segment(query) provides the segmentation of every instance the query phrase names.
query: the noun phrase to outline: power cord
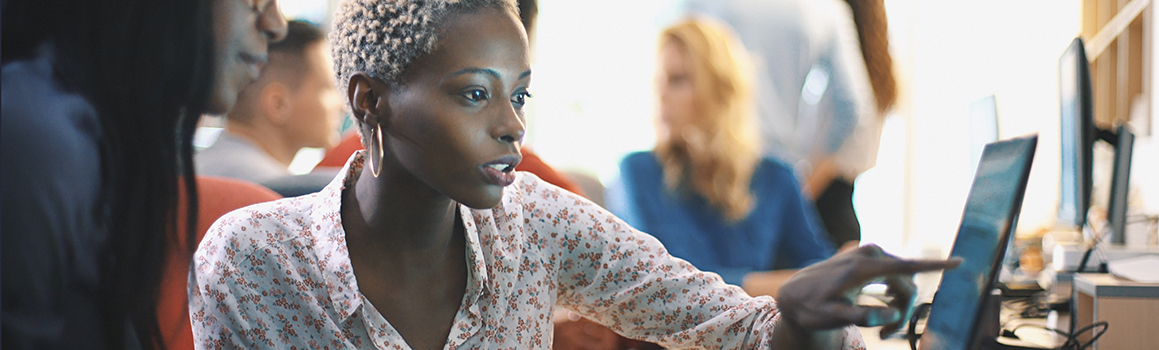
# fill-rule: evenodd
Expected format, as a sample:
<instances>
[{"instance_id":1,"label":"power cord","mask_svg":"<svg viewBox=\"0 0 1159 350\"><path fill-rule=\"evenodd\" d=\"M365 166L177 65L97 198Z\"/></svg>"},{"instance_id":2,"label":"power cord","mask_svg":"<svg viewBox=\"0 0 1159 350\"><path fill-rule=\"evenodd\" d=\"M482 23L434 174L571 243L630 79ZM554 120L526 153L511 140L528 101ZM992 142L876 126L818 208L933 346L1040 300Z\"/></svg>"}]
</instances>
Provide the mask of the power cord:
<instances>
[{"instance_id":1,"label":"power cord","mask_svg":"<svg viewBox=\"0 0 1159 350\"><path fill-rule=\"evenodd\" d=\"M1010 329L1003 329L1001 336L1016 339L1020 339L1015 333L1019 328L1028 327L1038 328L1058 334L1067 338L1063 345L1054 349L1065 350L1082 350L1091 347L1106 331L1109 327L1108 323L1104 321L1099 321L1081 328L1069 333L1057 329L1031 324L1022 324ZM1088 341L1083 342L1078 339L1078 336L1087 332L1092 332L1092 336Z\"/></svg>"},{"instance_id":2,"label":"power cord","mask_svg":"<svg viewBox=\"0 0 1159 350\"><path fill-rule=\"evenodd\" d=\"M1100 228L1096 228L1091 222L1093 220L1087 220L1086 227L1096 234L1091 234L1092 238L1083 254L1075 272L1080 273L1085 271L1092 253L1099 249L1103 238L1111 233L1110 225L1104 225ZM1106 272L1106 266L1105 263L1099 265L1098 272ZM1105 255L1102 261L1106 260Z\"/></svg>"}]
</instances>

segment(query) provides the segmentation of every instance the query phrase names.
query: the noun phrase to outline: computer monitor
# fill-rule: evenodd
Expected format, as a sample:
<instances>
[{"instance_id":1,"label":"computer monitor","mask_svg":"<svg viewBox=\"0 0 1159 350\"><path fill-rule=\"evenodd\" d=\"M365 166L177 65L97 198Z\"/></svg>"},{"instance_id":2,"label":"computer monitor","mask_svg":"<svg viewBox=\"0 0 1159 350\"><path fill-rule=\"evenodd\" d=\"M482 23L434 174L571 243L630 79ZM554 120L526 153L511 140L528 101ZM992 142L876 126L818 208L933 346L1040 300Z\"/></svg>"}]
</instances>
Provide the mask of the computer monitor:
<instances>
[{"instance_id":1,"label":"computer monitor","mask_svg":"<svg viewBox=\"0 0 1159 350\"><path fill-rule=\"evenodd\" d=\"M1095 136L1089 67L1082 40L1076 37L1059 59L1059 87L1061 122L1061 152L1060 201L1058 211L1058 219L1061 225L1081 230L1086 221L1087 211L1091 201L1093 144Z\"/></svg>"},{"instance_id":2,"label":"computer monitor","mask_svg":"<svg viewBox=\"0 0 1159 350\"><path fill-rule=\"evenodd\" d=\"M982 324L983 306L991 295L1007 247L1015 230L1037 143L1037 135L990 143L985 147L967 199L960 226L951 251L951 257L962 259L962 263L956 268L945 271L931 305L928 319L921 338L921 350L976 350L984 338L995 339L999 334L984 334Z\"/></svg>"},{"instance_id":3,"label":"computer monitor","mask_svg":"<svg viewBox=\"0 0 1159 350\"><path fill-rule=\"evenodd\" d=\"M1088 209L1091 205L1093 154L1094 142L1101 140L1115 146L1115 158L1108 212L1111 243L1121 244L1125 242L1124 231L1126 219L1130 166L1134 137L1128 127L1120 126L1116 132L1098 128L1094 125L1092 95L1089 67L1082 40L1077 37L1059 59L1059 86L1061 126L1061 154L1060 199L1058 214L1058 221L1065 226L1081 230L1086 223Z\"/></svg>"},{"instance_id":4,"label":"computer monitor","mask_svg":"<svg viewBox=\"0 0 1159 350\"><path fill-rule=\"evenodd\" d=\"M1107 213L1111 231L1111 243L1125 245L1125 233L1128 199L1130 173L1134 140L1134 135L1127 126L1123 125L1118 128L1116 135L1115 154L1110 195L1108 203Z\"/></svg>"}]
</instances>

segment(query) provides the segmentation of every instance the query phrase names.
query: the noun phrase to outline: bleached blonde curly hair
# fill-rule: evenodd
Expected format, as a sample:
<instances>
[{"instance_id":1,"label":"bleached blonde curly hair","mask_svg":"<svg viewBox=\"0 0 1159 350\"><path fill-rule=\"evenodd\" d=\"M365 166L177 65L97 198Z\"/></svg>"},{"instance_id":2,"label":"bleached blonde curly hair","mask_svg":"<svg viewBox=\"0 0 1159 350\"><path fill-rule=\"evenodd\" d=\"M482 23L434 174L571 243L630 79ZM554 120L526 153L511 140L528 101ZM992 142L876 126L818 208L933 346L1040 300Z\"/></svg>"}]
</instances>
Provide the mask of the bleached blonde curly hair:
<instances>
[{"instance_id":1,"label":"bleached blonde curly hair","mask_svg":"<svg viewBox=\"0 0 1159 350\"><path fill-rule=\"evenodd\" d=\"M350 76L354 73L361 71L392 85L398 85L404 72L417 57L432 52L439 42L439 29L448 15L483 8L498 8L518 15L518 9L513 0L344 0L336 13L332 30L329 35L337 80L342 92L346 91Z\"/></svg>"}]
</instances>

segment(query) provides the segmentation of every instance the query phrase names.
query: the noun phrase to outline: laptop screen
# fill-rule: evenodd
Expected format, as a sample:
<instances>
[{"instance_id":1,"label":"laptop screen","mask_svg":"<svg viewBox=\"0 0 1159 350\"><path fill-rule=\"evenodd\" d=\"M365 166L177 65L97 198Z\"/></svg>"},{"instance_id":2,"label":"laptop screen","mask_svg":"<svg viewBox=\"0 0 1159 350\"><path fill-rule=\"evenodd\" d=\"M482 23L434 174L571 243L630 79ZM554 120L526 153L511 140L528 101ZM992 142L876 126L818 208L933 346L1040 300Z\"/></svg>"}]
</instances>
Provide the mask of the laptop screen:
<instances>
[{"instance_id":1,"label":"laptop screen","mask_svg":"<svg viewBox=\"0 0 1159 350\"><path fill-rule=\"evenodd\" d=\"M960 266L945 272L935 295L921 340L921 349L962 350L975 348L975 336L985 298L989 296L1008 243L1016 224L1037 140L1037 135L989 143L984 149L966 204L961 224L950 255L963 259Z\"/></svg>"}]
</instances>

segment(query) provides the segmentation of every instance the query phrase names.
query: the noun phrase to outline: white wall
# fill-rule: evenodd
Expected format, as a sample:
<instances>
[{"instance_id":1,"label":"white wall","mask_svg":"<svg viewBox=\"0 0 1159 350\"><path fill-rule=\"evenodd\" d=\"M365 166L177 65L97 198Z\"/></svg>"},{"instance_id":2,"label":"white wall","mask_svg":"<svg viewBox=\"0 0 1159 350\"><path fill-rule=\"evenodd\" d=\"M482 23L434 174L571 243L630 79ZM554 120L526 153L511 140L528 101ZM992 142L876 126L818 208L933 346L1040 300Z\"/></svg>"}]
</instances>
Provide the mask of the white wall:
<instances>
[{"instance_id":1,"label":"white wall","mask_svg":"<svg viewBox=\"0 0 1159 350\"><path fill-rule=\"evenodd\" d=\"M632 151L650 149L655 140L653 121L655 101L652 87L655 68L655 44L662 25L673 16L675 1L569 0L541 0L534 41L535 52L531 90L534 97L528 109L530 122L527 143L553 166L590 173L606 181L616 176L620 158Z\"/></svg>"},{"instance_id":2,"label":"white wall","mask_svg":"<svg viewBox=\"0 0 1159 350\"><path fill-rule=\"evenodd\" d=\"M1054 226L1058 198L1060 158L1058 82L1058 58L1072 39L1080 33L1081 1L1075 0L999 1L939 1L893 0L887 2L890 18L893 49L906 84L907 106L901 110L907 119L909 128L906 219L907 252L934 249L946 253L952 240L970 182L968 156L968 103L991 93L997 97L1002 138L1038 132L1039 143L1018 227L1020 234ZM1131 212L1155 215L1159 211L1159 151L1159 143L1144 130L1136 129L1138 136L1133 163ZM1108 175L1096 177L1094 201L1106 203ZM1154 136L1157 123L1142 126ZM1159 92L1153 91L1152 101L1159 101ZM1159 76L1152 70L1152 81L1159 81ZM1095 174L1110 172L1096 167ZM1109 163L1095 166L1109 168Z\"/></svg>"},{"instance_id":3,"label":"white wall","mask_svg":"<svg viewBox=\"0 0 1159 350\"><path fill-rule=\"evenodd\" d=\"M969 155L968 108L970 102L990 94L996 95L999 116L1000 138L1039 133L1039 142L1018 228L1025 231L1053 225L1057 203L1060 154L1057 59L1080 30L1080 2L1076 0L1003 1L999 0L952 0L936 1L894 0L888 2L893 47L903 81L907 105L900 110L910 123L906 156L908 160L906 230L909 252L932 248L946 253L956 231L972 177Z\"/></svg>"}]
</instances>

